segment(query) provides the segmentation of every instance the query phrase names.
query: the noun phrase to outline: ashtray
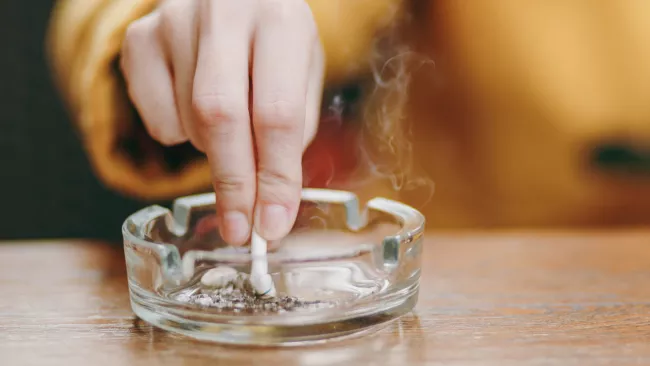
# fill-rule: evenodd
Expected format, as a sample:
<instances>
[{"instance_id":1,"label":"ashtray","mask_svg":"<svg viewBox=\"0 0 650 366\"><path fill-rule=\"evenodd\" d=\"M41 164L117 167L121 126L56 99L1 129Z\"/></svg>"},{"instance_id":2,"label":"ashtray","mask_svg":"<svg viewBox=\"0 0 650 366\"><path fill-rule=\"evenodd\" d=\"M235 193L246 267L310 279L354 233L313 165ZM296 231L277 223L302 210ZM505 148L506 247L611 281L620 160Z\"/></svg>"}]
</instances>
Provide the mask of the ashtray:
<instances>
[{"instance_id":1,"label":"ashtray","mask_svg":"<svg viewBox=\"0 0 650 366\"><path fill-rule=\"evenodd\" d=\"M418 297L422 245L425 220L420 212L402 203L383 198L374 198L361 207L357 196L349 192L324 189L304 189L297 221L288 237L269 245L272 249L262 257L252 253L248 247L229 247L220 237L215 225L215 194L205 194L183 197L175 200L171 210L156 205L145 208L129 216L123 226L124 246L131 303L134 313L146 322L165 330L198 339L239 345L287 345L308 344L368 333L412 310ZM247 287L247 278L255 261L263 261L275 285L274 296L256 294ZM212 282L208 281L215 273L227 274Z\"/></svg>"}]
</instances>

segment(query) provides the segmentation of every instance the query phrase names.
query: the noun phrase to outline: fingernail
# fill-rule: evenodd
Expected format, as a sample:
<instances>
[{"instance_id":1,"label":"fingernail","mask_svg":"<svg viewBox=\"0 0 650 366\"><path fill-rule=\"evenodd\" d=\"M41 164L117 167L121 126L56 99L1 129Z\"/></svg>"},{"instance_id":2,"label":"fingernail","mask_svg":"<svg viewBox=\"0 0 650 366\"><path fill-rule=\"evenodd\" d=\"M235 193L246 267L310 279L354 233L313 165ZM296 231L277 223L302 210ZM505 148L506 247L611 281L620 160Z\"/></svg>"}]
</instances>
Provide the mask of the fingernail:
<instances>
[{"instance_id":1,"label":"fingernail","mask_svg":"<svg viewBox=\"0 0 650 366\"><path fill-rule=\"evenodd\" d=\"M276 240L281 238L289 230L288 225L288 210L283 206L275 204L267 204L262 206L261 211L257 207L256 216L256 220L255 224L260 235L267 240Z\"/></svg>"},{"instance_id":2,"label":"fingernail","mask_svg":"<svg viewBox=\"0 0 650 366\"><path fill-rule=\"evenodd\" d=\"M249 222L247 216L241 212L235 211L229 211L224 214L222 218L222 225L221 227L223 239L230 244L235 245L239 245L245 243L250 232Z\"/></svg>"}]
</instances>

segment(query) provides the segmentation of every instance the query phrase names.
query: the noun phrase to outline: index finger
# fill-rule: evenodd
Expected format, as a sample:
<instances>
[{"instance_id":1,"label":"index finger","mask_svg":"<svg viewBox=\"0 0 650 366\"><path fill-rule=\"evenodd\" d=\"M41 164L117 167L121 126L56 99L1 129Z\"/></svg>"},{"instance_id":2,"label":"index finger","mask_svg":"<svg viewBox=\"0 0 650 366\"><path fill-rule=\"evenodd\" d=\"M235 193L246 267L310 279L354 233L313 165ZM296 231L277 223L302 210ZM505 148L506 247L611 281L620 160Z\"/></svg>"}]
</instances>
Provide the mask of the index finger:
<instances>
[{"instance_id":1,"label":"index finger","mask_svg":"<svg viewBox=\"0 0 650 366\"><path fill-rule=\"evenodd\" d=\"M248 11L249 1L217 1L207 0L202 2L199 45L193 89L193 102L197 117L197 129L201 136L213 177L220 231L223 238L230 244L244 244L250 236L251 220L255 197L255 166L248 105L249 97L249 61L250 43L253 27L253 20Z\"/></svg>"},{"instance_id":2,"label":"index finger","mask_svg":"<svg viewBox=\"0 0 650 366\"><path fill-rule=\"evenodd\" d=\"M255 225L259 234L267 240L277 240L288 233L296 217L302 184L302 159L307 90L308 86L312 51L317 43L317 34L309 6L303 0L286 0L282 1L264 0L260 9L257 32L254 41L254 56L252 73L253 91L252 117L257 150L257 193L255 217Z\"/></svg>"}]
</instances>

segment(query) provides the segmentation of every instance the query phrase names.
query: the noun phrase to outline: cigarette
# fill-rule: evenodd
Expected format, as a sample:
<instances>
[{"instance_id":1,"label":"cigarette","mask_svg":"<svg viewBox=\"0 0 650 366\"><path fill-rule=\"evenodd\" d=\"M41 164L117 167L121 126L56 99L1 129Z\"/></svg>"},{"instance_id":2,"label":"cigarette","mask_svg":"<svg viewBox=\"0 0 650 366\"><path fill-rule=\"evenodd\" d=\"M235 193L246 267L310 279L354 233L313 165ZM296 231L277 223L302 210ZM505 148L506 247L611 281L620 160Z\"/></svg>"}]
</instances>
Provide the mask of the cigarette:
<instances>
[{"instance_id":1,"label":"cigarette","mask_svg":"<svg viewBox=\"0 0 650 366\"><path fill-rule=\"evenodd\" d=\"M251 254L253 258L250 278L250 282L256 294L261 296L276 297L276 292L272 277L268 272L268 261L266 257L267 253L267 241L254 231L253 230L251 238Z\"/></svg>"}]
</instances>

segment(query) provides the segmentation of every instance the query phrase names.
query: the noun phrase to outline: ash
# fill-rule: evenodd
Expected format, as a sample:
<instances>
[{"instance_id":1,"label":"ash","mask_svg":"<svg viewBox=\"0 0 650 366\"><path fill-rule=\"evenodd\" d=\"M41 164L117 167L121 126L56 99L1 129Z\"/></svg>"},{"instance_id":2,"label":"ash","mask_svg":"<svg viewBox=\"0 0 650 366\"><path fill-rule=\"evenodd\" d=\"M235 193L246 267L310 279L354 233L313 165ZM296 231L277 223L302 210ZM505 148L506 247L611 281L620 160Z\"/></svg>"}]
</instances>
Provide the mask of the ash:
<instances>
[{"instance_id":1,"label":"ash","mask_svg":"<svg viewBox=\"0 0 650 366\"><path fill-rule=\"evenodd\" d=\"M217 309L224 312L230 312L242 314L254 314L258 315L267 314L275 314L295 311L320 309L333 306L332 302L324 301L307 301L291 296L281 295L276 297L262 296L256 295L248 280L248 275L243 273L239 273L236 278L224 286L219 288L212 288L200 285L197 287L183 291L175 296L176 300L205 308Z\"/></svg>"}]
</instances>

